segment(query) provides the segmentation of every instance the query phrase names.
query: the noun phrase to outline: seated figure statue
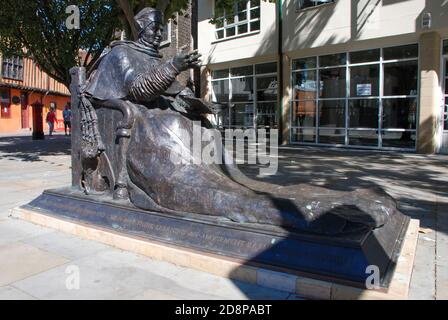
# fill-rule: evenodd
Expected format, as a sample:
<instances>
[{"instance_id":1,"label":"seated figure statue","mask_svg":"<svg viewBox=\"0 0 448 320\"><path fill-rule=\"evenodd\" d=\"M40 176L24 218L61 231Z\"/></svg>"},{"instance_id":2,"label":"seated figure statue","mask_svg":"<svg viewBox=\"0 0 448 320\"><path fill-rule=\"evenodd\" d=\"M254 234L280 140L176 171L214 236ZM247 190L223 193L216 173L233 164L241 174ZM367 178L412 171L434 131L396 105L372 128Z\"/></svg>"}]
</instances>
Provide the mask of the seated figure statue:
<instances>
[{"instance_id":1,"label":"seated figure statue","mask_svg":"<svg viewBox=\"0 0 448 320\"><path fill-rule=\"evenodd\" d=\"M239 177L241 181L228 173L238 169L232 164L207 164L189 160L175 163L169 158L173 151L181 149L190 150L190 146L185 146L181 136L186 132L192 135L194 122L200 121L203 130L213 127L204 115L211 106L194 98L190 89L181 87L175 78L181 72L197 66L200 62L200 55L195 51L188 53L181 52L168 61L164 61L158 51L162 38L163 17L161 11L146 7L134 18L140 34L137 41L114 41L100 59L85 86L82 99L84 108L90 108L93 113L84 110L84 123L91 121L95 127L95 109L102 105L131 110L132 116L129 124L122 133L128 140L126 147L121 149L123 162L116 187L117 197L127 199L138 208L170 214L185 214L200 217L205 215L239 223L267 225L314 233L333 235L378 228L386 224L392 215L398 214L395 201L387 195L374 190L364 189L351 192L334 191L304 184L293 186L281 186L263 183ZM85 140L85 159L92 161L107 149L95 128L89 127L89 134L83 133ZM196 154L183 152L182 157L194 158Z\"/></svg>"}]
</instances>

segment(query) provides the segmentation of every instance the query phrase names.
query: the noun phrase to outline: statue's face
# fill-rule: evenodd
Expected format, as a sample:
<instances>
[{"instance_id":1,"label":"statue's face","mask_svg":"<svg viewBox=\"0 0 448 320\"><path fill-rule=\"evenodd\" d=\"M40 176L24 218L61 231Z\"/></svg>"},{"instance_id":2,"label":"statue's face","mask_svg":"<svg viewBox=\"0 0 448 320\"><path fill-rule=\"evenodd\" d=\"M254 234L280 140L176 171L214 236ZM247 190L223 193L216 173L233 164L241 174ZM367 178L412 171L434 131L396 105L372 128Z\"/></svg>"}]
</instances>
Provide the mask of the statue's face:
<instances>
[{"instance_id":1,"label":"statue's face","mask_svg":"<svg viewBox=\"0 0 448 320\"><path fill-rule=\"evenodd\" d=\"M162 41L162 37L163 27L160 23L155 22L148 26L142 33L141 37L148 43L149 43L153 44L155 48L159 47Z\"/></svg>"}]
</instances>

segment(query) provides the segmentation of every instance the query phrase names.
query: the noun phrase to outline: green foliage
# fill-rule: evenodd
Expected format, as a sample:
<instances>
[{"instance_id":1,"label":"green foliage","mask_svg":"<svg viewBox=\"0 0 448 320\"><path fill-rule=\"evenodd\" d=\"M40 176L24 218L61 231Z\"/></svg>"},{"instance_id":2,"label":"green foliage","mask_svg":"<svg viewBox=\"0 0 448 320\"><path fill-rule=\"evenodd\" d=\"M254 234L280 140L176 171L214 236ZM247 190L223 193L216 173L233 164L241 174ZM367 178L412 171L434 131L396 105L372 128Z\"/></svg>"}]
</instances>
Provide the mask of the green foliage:
<instances>
[{"instance_id":1,"label":"green foliage","mask_svg":"<svg viewBox=\"0 0 448 320\"><path fill-rule=\"evenodd\" d=\"M69 71L73 66L85 66L88 72L100 55L105 47L109 44L117 30L125 30L131 39L136 37L133 16L145 7L157 7L165 13L165 17L174 17L176 12L183 14L188 7L189 0L47 0L0 0L0 51L4 55L20 55L32 57L39 66L54 79L63 83L68 86L71 81ZM77 5L80 10L80 29L69 30L65 23L68 16L65 9L71 5ZM86 51L87 59L80 59L80 50Z\"/></svg>"},{"instance_id":2,"label":"green foliage","mask_svg":"<svg viewBox=\"0 0 448 320\"><path fill-rule=\"evenodd\" d=\"M117 18L120 12L114 1L106 0L80 0L75 3L80 8L80 29L69 30L65 23L68 16L65 9L75 2L68 0L0 0L0 50L5 55L19 54L32 57L42 69L55 79L67 85L70 81L69 69L76 65L82 65L88 68L99 56L104 48L111 40L117 27L121 25ZM79 53L80 49L86 50L88 59L81 61Z\"/></svg>"},{"instance_id":3,"label":"green foliage","mask_svg":"<svg viewBox=\"0 0 448 320\"><path fill-rule=\"evenodd\" d=\"M123 29L125 30L127 37L134 40L137 36L136 31L133 25L133 17L141 10L146 7L151 7L160 9L164 14L165 20L172 19L175 23L175 14L178 13L184 15L187 8L190 2L189 0L117 0L117 2L122 11L123 15L121 16L121 20L123 24Z\"/></svg>"}]
</instances>

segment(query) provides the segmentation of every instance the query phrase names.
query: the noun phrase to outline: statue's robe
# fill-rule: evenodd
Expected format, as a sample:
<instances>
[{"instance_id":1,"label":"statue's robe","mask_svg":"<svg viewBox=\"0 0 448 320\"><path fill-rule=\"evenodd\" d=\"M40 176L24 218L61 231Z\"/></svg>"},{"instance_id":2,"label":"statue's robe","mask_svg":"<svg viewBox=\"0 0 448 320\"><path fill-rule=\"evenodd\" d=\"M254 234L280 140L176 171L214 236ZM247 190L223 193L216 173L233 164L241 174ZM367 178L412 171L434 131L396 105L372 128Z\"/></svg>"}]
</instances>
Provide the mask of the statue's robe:
<instances>
[{"instance_id":1,"label":"statue's robe","mask_svg":"<svg viewBox=\"0 0 448 320\"><path fill-rule=\"evenodd\" d=\"M338 234L368 228L372 229L384 225L396 211L396 205L393 199L387 195L368 190L362 190L354 192L344 192L303 185L285 187L258 183L240 176L240 182L229 177L229 172L238 172L235 167L203 163L193 151L187 136L193 137L193 129L194 121L202 121L202 131L211 126L204 117L179 110L173 104L172 96L178 94L182 89L172 78L172 74L157 73L159 69L167 68L167 64L156 51L131 42L119 42L113 45L111 51L102 57L95 72L89 80L86 92L94 99L102 100L115 99L128 100L134 104L136 115L127 156L128 187L131 202L140 208L178 214L208 215L240 222L267 224L326 234ZM141 78L144 73L153 77L155 82L165 80L158 78L166 76L168 80L154 92L151 81L143 83Z\"/></svg>"}]
</instances>

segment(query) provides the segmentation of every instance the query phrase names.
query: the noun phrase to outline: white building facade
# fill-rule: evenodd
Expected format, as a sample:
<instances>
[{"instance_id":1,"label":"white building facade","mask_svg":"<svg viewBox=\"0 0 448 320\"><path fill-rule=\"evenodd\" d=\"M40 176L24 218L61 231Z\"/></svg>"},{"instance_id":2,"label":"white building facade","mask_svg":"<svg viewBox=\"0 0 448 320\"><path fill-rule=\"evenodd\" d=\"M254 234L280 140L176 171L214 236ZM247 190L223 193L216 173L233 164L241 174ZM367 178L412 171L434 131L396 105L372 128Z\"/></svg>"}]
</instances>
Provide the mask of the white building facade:
<instances>
[{"instance_id":1,"label":"white building facade","mask_svg":"<svg viewBox=\"0 0 448 320\"><path fill-rule=\"evenodd\" d=\"M214 0L198 0L198 48L203 57L201 94L204 98L225 104L227 108L217 120L221 127L255 128L277 128L281 130L283 144L309 145L432 153L448 153L448 0L285 0L274 3L256 0L235 2L233 13L215 12ZM223 16L211 25L210 18Z\"/></svg>"}]
</instances>

